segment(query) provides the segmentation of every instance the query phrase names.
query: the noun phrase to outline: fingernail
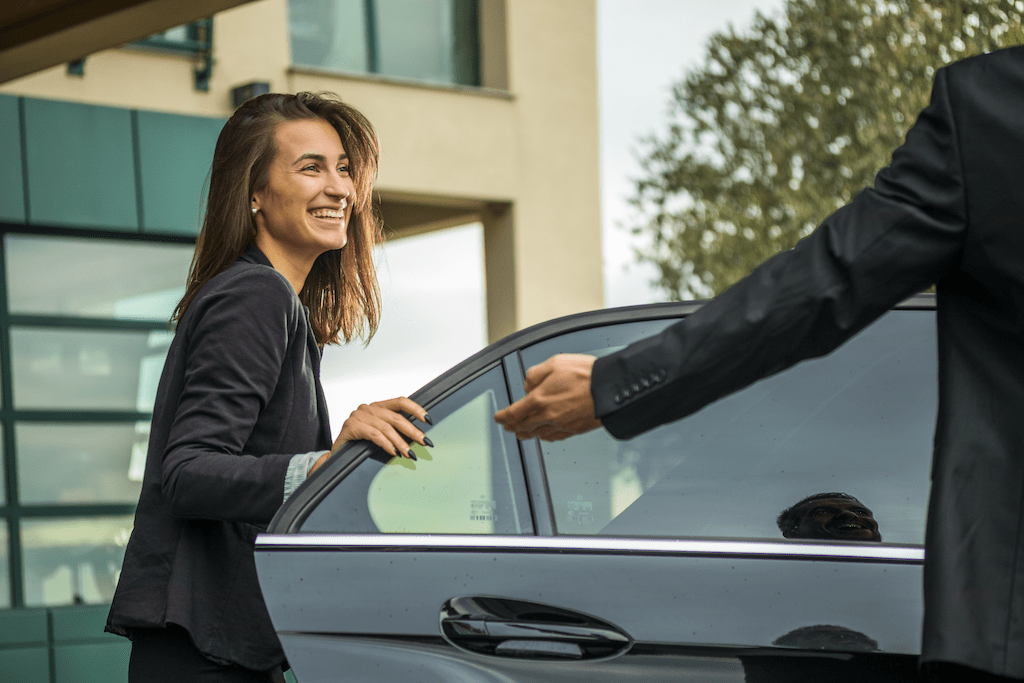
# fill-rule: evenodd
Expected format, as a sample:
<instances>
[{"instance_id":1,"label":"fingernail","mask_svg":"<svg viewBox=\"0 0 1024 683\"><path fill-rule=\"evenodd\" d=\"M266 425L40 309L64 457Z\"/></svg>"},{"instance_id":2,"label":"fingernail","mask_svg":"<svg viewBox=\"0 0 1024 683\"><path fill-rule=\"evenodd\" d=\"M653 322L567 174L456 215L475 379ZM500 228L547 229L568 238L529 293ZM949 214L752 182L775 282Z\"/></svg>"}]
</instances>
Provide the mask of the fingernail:
<instances>
[{"instance_id":1,"label":"fingernail","mask_svg":"<svg viewBox=\"0 0 1024 683\"><path fill-rule=\"evenodd\" d=\"M433 426L433 421L429 415L430 414L424 413L424 422L425 422L429 425Z\"/></svg>"},{"instance_id":2,"label":"fingernail","mask_svg":"<svg viewBox=\"0 0 1024 683\"><path fill-rule=\"evenodd\" d=\"M407 452L409 458L415 461L417 460L417 457L411 448Z\"/></svg>"},{"instance_id":3,"label":"fingernail","mask_svg":"<svg viewBox=\"0 0 1024 683\"><path fill-rule=\"evenodd\" d=\"M433 442L426 436L423 437L424 444L428 447L429 447L433 448L434 446Z\"/></svg>"}]
</instances>

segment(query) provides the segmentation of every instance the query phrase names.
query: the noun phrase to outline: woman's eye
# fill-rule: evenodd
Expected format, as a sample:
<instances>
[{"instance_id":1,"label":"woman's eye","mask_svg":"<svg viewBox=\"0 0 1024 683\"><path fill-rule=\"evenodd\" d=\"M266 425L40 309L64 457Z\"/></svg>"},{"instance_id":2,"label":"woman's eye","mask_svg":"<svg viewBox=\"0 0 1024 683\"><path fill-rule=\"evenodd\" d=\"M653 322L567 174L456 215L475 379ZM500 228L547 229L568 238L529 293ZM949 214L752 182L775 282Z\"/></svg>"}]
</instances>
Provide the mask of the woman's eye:
<instances>
[{"instance_id":1,"label":"woman's eye","mask_svg":"<svg viewBox=\"0 0 1024 683\"><path fill-rule=\"evenodd\" d=\"M309 164L311 165L308 165L301 170L305 171L317 171L318 167L314 164Z\"/></svg>"},{"instance_id":2,"label":"woman's eye","mask_svg":"<svg viewBox=\"0 0 1024 683\"><path fill-rule=\"evenodd\" d=\"M346 165L347 166L339 166L337 170L339 174L343 175L347 174L350 170L350 167Z\"/></svg>"}]
</instances>

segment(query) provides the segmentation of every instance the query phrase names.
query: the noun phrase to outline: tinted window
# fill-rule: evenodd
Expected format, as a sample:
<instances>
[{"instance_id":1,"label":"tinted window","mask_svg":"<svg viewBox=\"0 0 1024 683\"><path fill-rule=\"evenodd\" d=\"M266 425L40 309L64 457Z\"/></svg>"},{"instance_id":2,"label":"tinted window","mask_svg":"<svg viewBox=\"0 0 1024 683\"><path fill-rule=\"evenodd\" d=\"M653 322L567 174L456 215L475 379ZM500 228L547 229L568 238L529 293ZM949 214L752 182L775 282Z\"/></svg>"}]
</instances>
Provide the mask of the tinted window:
<instances>
[{"instance_id":1,"label":"tinted window","mask_svg":"<svg viewBox=\"0 0 1024 683\"><path fill-rule=\"evenodd\" d=\"M837 493L799 506L783 521L789 537L922 544L937 396L934 312L900 310L888 314L831 355L799 365L711 405L694 415L620 443L601 430L542 447L558 533L620 536L782 538L779 513L812 494ZM537 345L522 353L526 368L562 350L604 355L665 325L662 321L583 331Z\"/></svg>"},{"instance_id":2,"label":"tinted window","mask_svg":"<svg viewBox=\"0 0 1024 683\"><path fill-rule=\"evenodd\" d=\"M289 32L293 64L339 71L376 73L382 75L448 84L479 85L478 14L476 0L289 0Z\"/></svg>"},{"instance_id":3,"label":"tinted window","mask_svg":"<svg viewBox=\"0 0 1024 683\"><path fill-rule=\"evenodd\" d=\"M508 394L501 369L497 366L427 408L435 424L425 430L435 445L431 448L413 447L418 459L391 458L375 447L373 454L331 492L302 525L302 532L498 534L532 534L532 528L518 446L514 439L494 422L493 413L508 405Z\"/></svg>"}]
</instances>

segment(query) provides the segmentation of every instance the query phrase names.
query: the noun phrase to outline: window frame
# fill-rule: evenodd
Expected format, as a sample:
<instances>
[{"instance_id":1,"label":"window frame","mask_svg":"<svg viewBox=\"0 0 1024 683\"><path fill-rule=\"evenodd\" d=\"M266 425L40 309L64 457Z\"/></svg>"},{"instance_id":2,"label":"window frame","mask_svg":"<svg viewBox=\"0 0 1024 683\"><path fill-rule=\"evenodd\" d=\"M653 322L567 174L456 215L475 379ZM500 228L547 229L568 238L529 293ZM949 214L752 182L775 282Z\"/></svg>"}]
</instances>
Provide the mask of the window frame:
<instances>
[{"instance_id":1,"label":"window frame","mask_svg":"<svg viewBox=\"0 0 1024 683\"><path fill-rule=\"evenodd\" d=\"M577 314L542 323L513 334L487 347L451 369L412 394L411 398L427 408L500 362L504 370L511 403L525 396L525 372L520 352L525 348L572 332L625 323L681 319L704 306L704 301L653 304L601 310ZM267 534L273 536L301 534L301 526L312 511L337 484L371 455L373 448L363 443L347 443L328 464L311 477L295 492L278 512L267 529ZM542 452L538 439L519 442L536 537L559 537L569 544L591 537L558 534L555 530L554 517ZM803 545L820 546L828 542L804 540L755 542L758 547L768 543L782 555L801 555ZM915 310L934 311L936 307L935 294L918 294L896 305L893 310ZM897 557L908 550L917 562L924 556L919 545L887 544L881 555ZM699 539L702 543L744 545L737 539ZM857 544L850 544L850 551L838 553L856 561ZM403 545L403 536L389 534L391 545Z\"/></svg>"},{"instance_id":2,"label":"window frame","mask_svg":"<svg viewBox=\"0 0 1024 683\"><path fill-rule=\"evenodd\" d=\"M21 541L21 524L23 520L41 521L73 518L106 517L133 515L137 506L133 503L24 504L20 501L15 424L21 423L106 424L131 424L151 421L153 412L129 410L55 409L19 409L14 406L11 328L42 328L83 331L148 332L169 330L169 321L124 319L43 314L16 314L10 312L7 285L6 235L22 235L35 237L80 238L187 245L193 246L196 238L187 236L134 233L116 231L50 228L22 225L0 224L0 429L2 433L5 498L0 507L0 524L4 524L8 534L9 608L25 608L24 551Z\"/></svg>"}]
</instances>

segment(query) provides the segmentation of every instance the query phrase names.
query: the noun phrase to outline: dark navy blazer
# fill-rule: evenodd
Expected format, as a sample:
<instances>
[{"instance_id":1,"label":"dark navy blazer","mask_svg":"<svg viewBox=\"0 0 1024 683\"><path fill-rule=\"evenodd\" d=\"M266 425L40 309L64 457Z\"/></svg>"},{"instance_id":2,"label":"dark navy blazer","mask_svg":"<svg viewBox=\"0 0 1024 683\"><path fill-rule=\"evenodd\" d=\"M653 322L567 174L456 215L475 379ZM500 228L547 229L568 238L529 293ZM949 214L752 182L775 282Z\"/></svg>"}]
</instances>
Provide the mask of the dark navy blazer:
<instances>
[{"instance_id":1,"label":"dark navy blazer","mask_svg":"<svg viewBox=\"0 0 1024 683\"><path fill-rule=\"evenodd\" d=\"M790 251L776 256L692 316L659 335L595 362L592 388L597 414L611 434L624 439L694 412L714 400L804 359L828 353L906 296L938 283L939 404L926 541L924 659L955 662L1007 676L1024 678L1024 48L1011 48L959 62L937 72L931 101L872 188L866 189Z\"/></svg>"},{"instance_id":2,"label":"dark navy blazer","mask_svg":"<svg viewBox=\"0 0 1024 683\"><path fill-rule=\"evenodd\" d=\"M186 627L199 650L215 659L262 671L281 664L285 659L261 596L254 565L253 541L282 504L286 471L294 454L327 449L332 443L324 397L319 380L320 351L308 322L306 311L288 282L253 245L238 261L202 288L180 321L163 369L156 400L143 485L132 531L106 630L129 635L132 627L162 627L171 622Z\"/></svg>"}]
</instances>

